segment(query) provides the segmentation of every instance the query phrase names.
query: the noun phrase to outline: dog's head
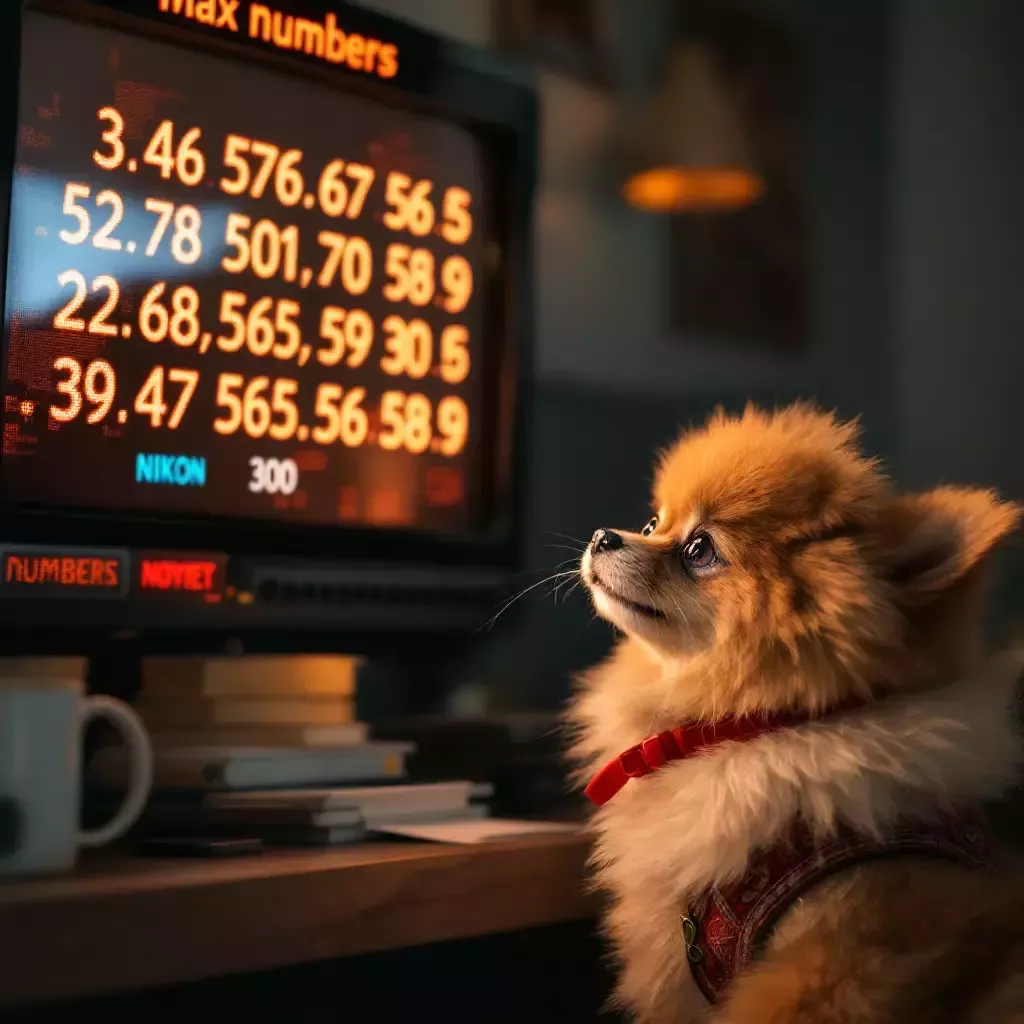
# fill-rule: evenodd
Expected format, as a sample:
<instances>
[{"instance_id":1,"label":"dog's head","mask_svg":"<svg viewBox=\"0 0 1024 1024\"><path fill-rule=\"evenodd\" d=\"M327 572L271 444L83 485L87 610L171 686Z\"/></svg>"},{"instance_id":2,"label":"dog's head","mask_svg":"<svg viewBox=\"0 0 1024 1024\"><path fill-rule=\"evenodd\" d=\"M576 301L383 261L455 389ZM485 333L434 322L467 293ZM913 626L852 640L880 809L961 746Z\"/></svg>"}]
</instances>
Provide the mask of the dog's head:
<instances>
[{"instance_id":1,"label":"dog's head","mask_svg":"<svg viewBox=\"0 0 1024 1024\"><path fill-rule=\"evenodd\" d=\"M981 489L945 488L916 495L895 495L878 465L858 450L858 427L799 404L771 414L750 406L740 418L717 412L703 428L688 433L661 459L654 488L653 515L639 531L598 529L583 557L581 571L598 613L627 634L646 643L662 661L701 662L724 670L723 691L707 697L715 705L757 707L785 704L826 704L853 691L914 681L938 668L959 671L977 654L981 615L979 576L990 552L1016 525L1020 509Z\"/></svg>"}]
</instances>

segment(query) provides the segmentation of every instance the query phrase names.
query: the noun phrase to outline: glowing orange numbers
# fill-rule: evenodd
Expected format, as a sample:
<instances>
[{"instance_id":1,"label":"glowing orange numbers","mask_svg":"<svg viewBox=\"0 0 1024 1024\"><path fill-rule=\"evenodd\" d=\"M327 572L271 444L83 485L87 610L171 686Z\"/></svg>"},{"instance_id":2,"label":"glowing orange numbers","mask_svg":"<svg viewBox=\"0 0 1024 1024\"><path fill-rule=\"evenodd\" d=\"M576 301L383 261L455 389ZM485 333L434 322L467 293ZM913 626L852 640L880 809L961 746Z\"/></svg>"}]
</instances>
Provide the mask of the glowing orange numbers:
<instances>
[{"instance_id":1,"label":"glowing orange numbers","mask_svg":"<svg viewBox=\"0 0 1024 1024\"><path fill-rule=\"evenodd\" d=\"M72 356L61 356L54 361L53 370L58 376L54 390L67 401L64 405L51 404L49 414L52 420L60 424L72 422L86 409L86 402L90 407L85 415L85 422L91 425L102 424L112 411L117 391L117 374L110 362L97 358L84 365ZM136 395L133 404L134 413L149 419L151 426L174 430L179 426L199 382L199 373L193 369L157 367L153 368ZM173 406L165 422L165 417L169 410L164 401L164 380L177 387ZM116 418L123 424L126 411L121 410Z\"/></svg>"},{"instance_id":2,"label":"glowing orange numbers","mask_svg":"<svg viewBox=\"0 0 1024 1024\"><path fill-rule=\"evenodd\" d=\"M318 236L318 241L327 251L317 282L322 287L330 287L337 281L350 295L361 295L366 292L372 280L373 268L372 251L367 241L360 237L350 237L327 231L321 231Z\"/></svg>"},{"instance_id":3,"label":"glowing orange numbers","mask_svg":"<svg viewBox=\"0 0 1024 1024\"><path fill-rule=\"evenodd\" d=\"M405 174L395 171L388 175L385 192L385 200L390 210L383 215L384 225L393 231L405 231L417 238L427 237L435 228L437 213L431 198L435 184L428 179L414 180ZM442 201L442 223L438 232L445 240L454 245L464 244L471 237L473 222L470 211L471 197L467 190L453 186L445 192Z\"/></svg>"},{"instance_id":4,"label":"glowing orange numbers","mask_svg":"<svg viewBox=\"0 0 1024 1024\"><path fill-rule=\"evenodd\" d=\"M414 454L419 454L431 449L447 456L454 456L464 449L468 437L469 425L468 408L463 400L456 396L448 396L438 403L436 414L436 437L434 412L430 400L422 394L406 394L396 391L388 391L383 394L380 410L380 419L383 431L379 438L380 445L387 450L404 449Z\"/></svg>"},{"instance_id":5,"label":"glowing orange numbers","mask_svg":"<svg viewBox=\"0 0 1024 1024\"><path fill-rule=\"evenodd\" d=\"M114 189L79 180L65 182L56 231L62 244L82 255L81 266L92 268L96 250L156 268L161 279L122 289L121 261L112 265L119 277L66 269L55 278L61 291L52 329L95 339L71 343L52 363L51 429L74 423L100 427L132 421L156 430L178 430L200 390L214 433L263 441L377 449L452 458L465 451L470 437L470 410L463 396L443 392L466 383L473 369L470 327L464 315L475 293L474 266L457 248L468 243L477 227L471 191L393 169L380 173L367 163L337 158L313 165L303 149L235 133L211 140L199 126L167 119L126 127L125 114L113 105L97 110L97 142L91 156L94 167L117 176ZM120 402L116 359L123 346L163 345L167 360L219 364L211 371L181 366L154 365ZM250 461L252 494L292 495L298 487L299 471L291 457L255 455ZM206 249L209 269L237 276L237 284L218 293L179 279L180 268L199 265ZM242 206L226 213L222 238L204 238L203 201L178 202L209 193ZM361 218L393 233L376 253L356 223ZM362 374L391 384L378 398L358 383ZM305 381L298 369L309 365L331 380ZM295 296L267 295L279 282L295 286ZM238 359L256 372L220 372ZM284 376L261 372L255 367L279 367ZM136 175L137 188L121 187Z\"/></svg>"},{"instance_id":6,"label":"glowing orange numbers","mask_svg":"<svg viewBox=\"0 0 1024 1024\"><path fill-rule=\"evenodd\" d=\"M134 413L147 418L154 429L163 426L174 431L180 424L198 386L200 375L196 370L184 368L172 368L165 370L164 366L155 366L135 397ZM169 407L165 401L165 384L175 385L176 391L173 407ZM167 393L173 389L167 388Z\"/></svg>"},{"instance_id":7,"label":"glowing orange numbers","mask_svg":"<svg viewBox=\"0 0 1024 1024\"><path fill-rule=\"evenodd\" d=\"M300 311L299 303L289 299L275 300L266 296L251 303L248 296L241 292L227 291L221 295L220 321L230 327L231 331L217 338L217 347L223 352L239 352L244 346L253 355L259 357L271 356L283 360L290 360L300 352L302 341L301 331L297 321Z\"/></svg>"},{"instance_id":8,"label":"glowing orange numbers","mask_svg":"<svg viewBox=\"0 0 1024 1024\"><path fill-rule=\"evenodd\" d=\"M298 276L299 244L299 229L293 225L282 229L267 219L260 219L254 225L250 216L233 213L228 215L225 241L226 245L235 250L233 255L224 257L221 262L222 268L230 273L239 274L251 269L256 276L262 279L271 279L280 273L286 282L295 282Z\"/></svg>"},{"instance_id":9,"label":"glowing orange numbers","mask_svg":"<svg viewBox=\"0 0 1024 1024\"><path fill-rule=\"evenodd\" d=\"M341 159L333 161L326 166L319 181L317 194L321 210L330 217L344 216L350 219L356 219L361 213L368 194L375 180L376 172L369 166L356 163L346 163Z\"/></svg>"},{"instance_id":10,"label":"glowing orange numbers","mask_svg":"<svg viewBox=\"0 0 1024 1024\"><path fill-rule=\"evenodd\" d=\"M175 176L185 185L193 187L201 183L205 174L206 164L204 155L197 145L201 135L200 128L190 128L176 139L174 122L165 119L157 128L143 154L143 162L158 168L161 178L168 180Z\"/></svg>"}]
</instances>

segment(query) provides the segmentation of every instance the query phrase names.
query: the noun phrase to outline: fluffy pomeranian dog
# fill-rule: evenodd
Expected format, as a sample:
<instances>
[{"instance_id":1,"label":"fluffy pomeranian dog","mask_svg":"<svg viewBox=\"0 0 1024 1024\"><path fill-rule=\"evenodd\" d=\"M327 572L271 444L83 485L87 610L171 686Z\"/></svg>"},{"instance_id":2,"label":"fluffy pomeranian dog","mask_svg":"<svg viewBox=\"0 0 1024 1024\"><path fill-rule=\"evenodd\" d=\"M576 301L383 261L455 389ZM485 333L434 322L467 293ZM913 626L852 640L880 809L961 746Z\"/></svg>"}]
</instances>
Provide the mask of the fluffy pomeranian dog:
<instances>
[{"instance_id":1,"label":"fluffy pomeranian dog","mask_svg":"<svg viewBox=\"0 0 1024 1024\"><path fill-rule=\"evenodd\" d=\"M605 927L621 961L617 1001L643 1022L899 1024L1024 1022L1024 892L1001 864L976 809L1015 786L1023 753L1013 710L1021 663L1016 654L987 658L982 647L984 572L992 551L1015 529L1021 510L986 490L946 487L919 494L896 494L876 462L859 452L857 427L800 404L769 414L750 406L739 418L717 412L704 427L686 434L661 460L654 487L653 516L639 532L598 529L582 558L581 573L597 611L625 635L606 662L585 674L569 712L580 779L599 808L594 817L596 882L611 895Z\"/></svg>"}]
</instances>

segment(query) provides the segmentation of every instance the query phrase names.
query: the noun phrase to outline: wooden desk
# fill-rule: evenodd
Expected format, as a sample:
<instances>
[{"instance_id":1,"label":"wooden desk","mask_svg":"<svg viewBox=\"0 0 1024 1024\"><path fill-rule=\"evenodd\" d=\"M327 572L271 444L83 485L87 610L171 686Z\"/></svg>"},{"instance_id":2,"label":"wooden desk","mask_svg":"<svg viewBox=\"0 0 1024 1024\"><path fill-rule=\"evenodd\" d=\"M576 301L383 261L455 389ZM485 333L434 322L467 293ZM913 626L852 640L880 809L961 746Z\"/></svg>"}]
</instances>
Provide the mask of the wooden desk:
<instances>
[{"instance_id":1,"label":"wooden desk","mask_svg":"<svg viewBox=\"0 0 1024 1024\"><path fill-rule=\"evenodd\" d=\"M53 1001L206 978L582 919L596 914L596 901L584 894L585 862L590 846L582 836L543 836L470 846L376 843L330 851L288 851L220 861L184 861L133 857L85 859L75 876L0 885L0 932L4 937L0 968L0 1005Z\"/></svg>"}]
</instances>

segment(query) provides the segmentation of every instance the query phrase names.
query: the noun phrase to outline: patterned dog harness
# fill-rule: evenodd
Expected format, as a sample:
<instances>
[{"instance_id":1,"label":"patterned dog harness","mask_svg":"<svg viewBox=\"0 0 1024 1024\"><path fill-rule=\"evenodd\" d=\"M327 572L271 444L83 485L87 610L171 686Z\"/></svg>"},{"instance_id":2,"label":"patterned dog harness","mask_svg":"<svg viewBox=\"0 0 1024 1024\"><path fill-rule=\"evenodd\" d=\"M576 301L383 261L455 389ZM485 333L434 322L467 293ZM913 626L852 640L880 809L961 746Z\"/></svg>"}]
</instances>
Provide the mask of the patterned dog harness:
<instances>
[{"instance_id":1,"label":"patterned dog harness","mask_svg":"<svg viewBox=\"0 0 1024 1024\"><path fill-rule=\"evenodd\" d=\"M880 839L842 826L829 838L818 840L805 825L797 823L786 838L754 855L743 878L728 885L707 887L681 917L688 959L695 981L711 1004L721 999L734 977L758 956L780 916L809 889L838 871L881 857L912 856L937 857L974 868L990 863L990 851L985 824L977 817L937 814L932 822L909 822L896 826ZM602 807L631 781L656 773L668 763L685 760L721 744L743 742L813 721L818 715L808 709L772 712L740 718L730 716L715 722L693 722L645 738L599 768L584 792L593 803ZM830 716L865 706L860 699L850 699L830 709Z\"/></svg>"},{"instance_id":2,"label":"patterned dog harness","mask_svg":"<svg viewBox=\"0 0 1024 1024\"><path fill-rule=\"evenodd\" d=\"M742 879L724 886L711 886L704 890L682 918L683 935L694 980L712 1004L723 998L733 978L756 958L781 915L804 893L834 873L876 858L908 855L937 857L975 868L990 864L990 849L985 827L980 820L964 817L942 819L933 824L913 823L898 827L880 839L842 828L830 838L818 842L804 825L794 828L789 839L755 855Z\"/></svg>"}]
</instances>

